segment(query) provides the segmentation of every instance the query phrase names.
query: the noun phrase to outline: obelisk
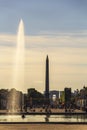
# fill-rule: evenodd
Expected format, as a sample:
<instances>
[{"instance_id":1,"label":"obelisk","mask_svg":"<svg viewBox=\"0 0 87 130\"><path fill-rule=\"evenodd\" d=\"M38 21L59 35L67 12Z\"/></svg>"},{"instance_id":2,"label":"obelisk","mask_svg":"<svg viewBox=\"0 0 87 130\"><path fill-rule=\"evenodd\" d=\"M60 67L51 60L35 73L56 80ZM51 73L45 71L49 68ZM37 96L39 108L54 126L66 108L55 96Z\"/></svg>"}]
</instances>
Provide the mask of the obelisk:
<instances>
[{"instance_id":1,"label":"obelisk","mask_svg":"<svg viewBox=\"0 0 87 130\"><path fill-rule=\"evenodd\" d=\"M46 104L49 104L49 59L47 54L46 61L46 75L45 79L46 77L45 82L45 98Z\"/></svg>"}]
</instances>

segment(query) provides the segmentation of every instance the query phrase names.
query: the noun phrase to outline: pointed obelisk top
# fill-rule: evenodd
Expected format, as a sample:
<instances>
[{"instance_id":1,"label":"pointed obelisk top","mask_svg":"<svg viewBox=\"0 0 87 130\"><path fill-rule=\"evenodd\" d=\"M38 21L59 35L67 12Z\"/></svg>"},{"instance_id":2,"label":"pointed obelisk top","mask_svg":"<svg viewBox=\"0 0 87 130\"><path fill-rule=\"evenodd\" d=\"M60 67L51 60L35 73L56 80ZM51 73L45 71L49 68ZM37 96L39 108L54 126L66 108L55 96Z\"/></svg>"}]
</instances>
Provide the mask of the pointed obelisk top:
<instances>
[{"instance_id":1,"label":"pointed obelisk top","mask_svg":"<svg viewBox=\"0 0 87 130\"><path fill-rule=\"evenodd\" d=\"M46 59L49 60L48 54L47 53Z\"/></svg>"}]
</instances>

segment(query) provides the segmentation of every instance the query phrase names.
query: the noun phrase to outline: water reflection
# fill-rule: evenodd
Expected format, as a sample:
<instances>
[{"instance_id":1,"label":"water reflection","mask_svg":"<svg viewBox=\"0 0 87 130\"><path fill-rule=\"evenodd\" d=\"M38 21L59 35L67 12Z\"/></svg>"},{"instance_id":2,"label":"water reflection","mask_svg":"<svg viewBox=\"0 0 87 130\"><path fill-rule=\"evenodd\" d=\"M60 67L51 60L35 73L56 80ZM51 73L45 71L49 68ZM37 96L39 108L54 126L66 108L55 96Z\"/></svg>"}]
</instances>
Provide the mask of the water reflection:
<instances>
[{"instance_id":1,"label":"water reflection","mask_svg":"<svg viewBox=\"0 0 87 130\"><path fill-rule=\"evenodd\" d=\"M48 122L49 119L49 122L87 122L87 115L71 115L73 116L69 115L52 115L49 117L45 117L45 122Z\"/></svg>"},{"instance_id":2,"label":"water reflection","mask_svg":"<svg viewBox=\"0 0 87 130\"><path fill-rule=\"evenodd\" d=\"M46 115L45 120L45 122L49 122L49 119L50 115Z\"/></svg>"},{"instance_id":3,"label":"water reflection","mask_svg":"<svg viewBox=\"0 0 87 130\"><path fill-rule=\"evenodd\" d=\"M0 122L78 122L76 123L81 122L86 122L87 124L87 115L26 115L25 118L24 117L23 119L21 115L1 115L0 118Z\"/></svg>"}]
</instances>

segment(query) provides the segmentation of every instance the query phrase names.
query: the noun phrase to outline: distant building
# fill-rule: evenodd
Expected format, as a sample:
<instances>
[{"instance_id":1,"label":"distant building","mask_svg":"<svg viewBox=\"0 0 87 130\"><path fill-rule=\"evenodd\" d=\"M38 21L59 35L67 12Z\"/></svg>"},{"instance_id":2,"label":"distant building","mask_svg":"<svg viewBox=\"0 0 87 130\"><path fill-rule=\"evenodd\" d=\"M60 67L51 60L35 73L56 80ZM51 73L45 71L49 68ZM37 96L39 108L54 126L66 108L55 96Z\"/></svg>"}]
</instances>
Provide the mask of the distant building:
<instances>
[{"instance_id":1,"label":"distant building","mask_svg":"<svg viewBox=\"0 0 87 130\"><path fill-rule=\"evenodd\" d=\"M53 90L49 92L49 96L51 100L54 94L55 95L56 95L57 100L59 97L59 91L55 90Z\"/></svg>"},{"instance_id":2,"label":"distant building","mask_svg":"<svg viewBox=\"0 0 87 130\"><path fill-rule=\"evenodd\" d=\"M53 90L49 92L49 96L50 102L51 105L56 106L58 105L59 97L59 91Z\"/></svg>"},{"instance_id":3,"label":"distant building","mask_svg":"<svg viewBox=\"0 0 87 130\"><path fill-rule=\"evenodd\" d=\"M64 92L65 90L65 107L70 107L71 99L71 88L65 88Z\"/></svg>"},{"instance_id":4,"label":"distant building","mask_svg":"<svg viewBox=\"0 0 87 130\"><path fill-rule=\"evenodd\" d=\"M75 92L75 103L77 107L78 108L83 110L87 110L87 87L83 86L83 87L79 92L78 90L76 94Z\"/></svg>"},{"instance_id":5,"label":"distant building","mask_svg":"<svg viewBox=\"0 0 87 130\"><path fill-rule=\"evenodd\" d=\"M59 94L59 98L61 103L65 103L65 92L64 91L60 91Z\"/></svg>"}]
</instances>

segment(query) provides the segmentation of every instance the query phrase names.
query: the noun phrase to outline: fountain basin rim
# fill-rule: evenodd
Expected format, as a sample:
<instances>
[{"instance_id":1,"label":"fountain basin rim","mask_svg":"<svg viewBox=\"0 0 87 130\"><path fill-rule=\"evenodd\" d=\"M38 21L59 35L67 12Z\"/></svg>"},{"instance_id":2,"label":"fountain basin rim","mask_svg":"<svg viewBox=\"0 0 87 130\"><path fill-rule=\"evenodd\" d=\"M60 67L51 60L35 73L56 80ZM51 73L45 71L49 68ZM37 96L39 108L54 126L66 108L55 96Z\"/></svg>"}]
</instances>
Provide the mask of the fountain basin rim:
<instances>
[{"instance_id":1,"label":"fountain basin rim","mask_svg":"<svg viewBox=\"0 0 87 130\"><path fill-rule=\"evenodd\" d=\"M27 115L87 115L87 113L85 112L72 112L74 113L66 112L68 113L64 112L59 113L61 112L57 113L48 113L42 112L44 113L38 112L31 112L33 113L26 112L28 113L24 112L22 113L0 113L0 115L24 115L22 114Z\"/></svg>"},{"instance_id":2,"label":"fountain basin rim","mask_svg":"<svg viewBox=\"0 0 87 130\"><path fill-rule=\"evenodd\" d=\"M87 125L87 122L0 122L0 124L63 124L68 125L66 124L78 125L79 124L80 125L84 124L82 125Z\"/></svg>"}]
</instances>

